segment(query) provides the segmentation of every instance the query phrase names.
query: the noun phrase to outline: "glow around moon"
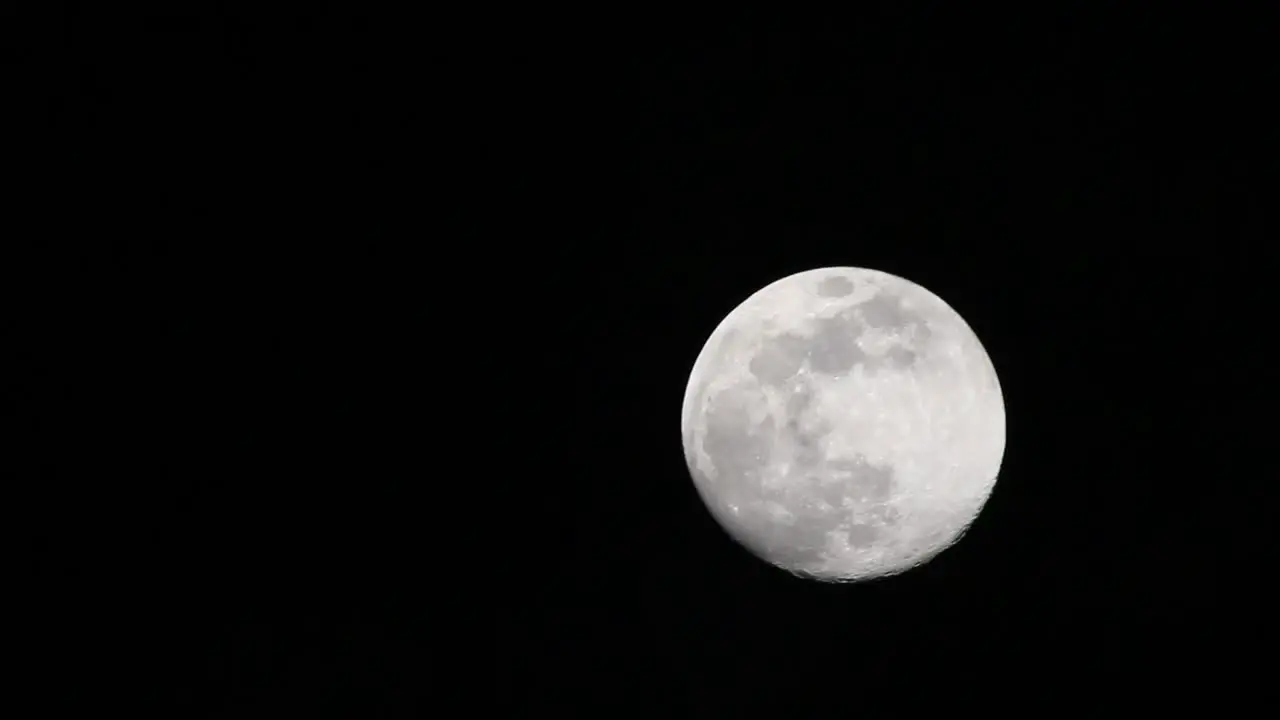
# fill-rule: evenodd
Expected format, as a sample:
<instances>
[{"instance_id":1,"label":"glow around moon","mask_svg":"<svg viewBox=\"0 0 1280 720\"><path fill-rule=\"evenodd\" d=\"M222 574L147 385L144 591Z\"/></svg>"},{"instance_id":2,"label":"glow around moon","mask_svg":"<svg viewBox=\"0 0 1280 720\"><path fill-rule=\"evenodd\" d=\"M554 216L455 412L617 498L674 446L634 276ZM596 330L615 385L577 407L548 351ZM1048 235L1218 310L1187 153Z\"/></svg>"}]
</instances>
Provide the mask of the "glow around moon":
<instances>
[{"instance_id":1,"label":"glow around moon","mask_svg":"<svg viewBox=\"0 0 1280 720\"><path fill-rule=\"evenodd\" d=\"M993 364L973 331L951 307L923 287L884 272L855 268L825 268L795 274L764 287L731 312L712 333L694 364L683 401L682 430L686 460L702 500L729 534L762 559L799 575L830 580L856 580L901 572L928 560L957 541L978 515L996 481L1005 448L1005 412Z\"/></svg>"}]
</instances>

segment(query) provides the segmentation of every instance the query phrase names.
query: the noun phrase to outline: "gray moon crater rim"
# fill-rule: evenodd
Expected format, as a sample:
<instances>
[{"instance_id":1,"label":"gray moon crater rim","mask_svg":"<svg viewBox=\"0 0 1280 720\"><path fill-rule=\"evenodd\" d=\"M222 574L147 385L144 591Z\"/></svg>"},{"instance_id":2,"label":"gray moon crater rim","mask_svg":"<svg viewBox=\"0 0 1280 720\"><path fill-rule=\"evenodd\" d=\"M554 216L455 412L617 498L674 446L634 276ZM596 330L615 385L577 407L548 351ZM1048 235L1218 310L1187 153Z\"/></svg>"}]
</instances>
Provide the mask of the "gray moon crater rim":
<instances>
[{"instance_id":1,"label":"gray moon crater rim","mask_svg":"<svg viewBox=\"0 0 1280 720\"><path fill-rule=\"evenodd\" d=\"M976 518L996 484L1006 442L1004 404L994 365L972 329L944 300L907 279L871 269L834 267L806 271L780 279L749 296L714 329L695 362L685 391L681 423L684 453L695 487L711 514L732 538L762 560L801 576L830 581L853 581L898 573L926 562L956 542Z\"/></svg>"}]
</instances>

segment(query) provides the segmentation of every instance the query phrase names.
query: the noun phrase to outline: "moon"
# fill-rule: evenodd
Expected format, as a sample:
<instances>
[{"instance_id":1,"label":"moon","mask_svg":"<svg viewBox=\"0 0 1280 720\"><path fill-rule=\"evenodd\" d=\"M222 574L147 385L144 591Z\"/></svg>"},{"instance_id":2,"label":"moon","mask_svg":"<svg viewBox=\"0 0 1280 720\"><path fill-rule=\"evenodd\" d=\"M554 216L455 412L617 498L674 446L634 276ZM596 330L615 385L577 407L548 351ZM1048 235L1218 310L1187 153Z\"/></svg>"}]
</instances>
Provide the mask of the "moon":
<instances>
[{"instance_id":1,"label":"moon","mask_svg":"<svg viewBox=\"0 0 1280 720\"><path fill-rule=\"evenodd\" d=\"M715 328L694 363L684 397L681 426L686 463L701 499L726 532L762 560L802 577L834 582L862 580L899 573L927 562L958 541L980 513L996 482L1005 446L1005 410L995 367L974 332L955 310L927 289L901 277L870 269L834 267L805 271L777 280L747 298Z\"/></svg>"}]
</instances>

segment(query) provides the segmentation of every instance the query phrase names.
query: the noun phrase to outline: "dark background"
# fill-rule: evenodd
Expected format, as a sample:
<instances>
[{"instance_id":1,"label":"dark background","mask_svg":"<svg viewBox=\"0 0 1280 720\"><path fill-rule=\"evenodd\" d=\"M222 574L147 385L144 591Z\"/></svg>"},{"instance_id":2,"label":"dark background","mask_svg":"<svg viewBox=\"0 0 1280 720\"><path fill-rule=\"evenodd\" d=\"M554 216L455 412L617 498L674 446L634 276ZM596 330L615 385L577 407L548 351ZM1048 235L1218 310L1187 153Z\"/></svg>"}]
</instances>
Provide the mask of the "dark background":
<instances>
[{"instance_id":1,"label":"dark background","mask_svg":"<svg viewBox=\"0 0 1280 720\"><path fill-rule=\"evenodd\" d=\"M484 708L804 715L957 702L971 693L988 705L1052 709L1068 698L1096 704L1118 693L1170 705L1187 693L1254 699L1267 653L1272 463L1260 462L1271 382L1265 134L1276 65L1251 18L1026 16L863 11L787 24L777 19L545 15L486 19L386 18L315 2L299 13L270 15L220 4L163 11L5 11L8 114L20 124L5 145L16 177L6 331L21 371L6 384L21 441L14 507L33 581L19 583L26 666L50 699L105 703L118 693L180 709L182 717L277 717L296 711L379 718ZM750 557L717 528L696 497L682 458L678 414L690 366L715 324L750 293L785 274L832 264L877 268L922 283L958 310L981 337L1002 379L1009 437L999 484L978 522L959 544L910 574L849 587L803 582Z\"/></svg>"}]
</instances>

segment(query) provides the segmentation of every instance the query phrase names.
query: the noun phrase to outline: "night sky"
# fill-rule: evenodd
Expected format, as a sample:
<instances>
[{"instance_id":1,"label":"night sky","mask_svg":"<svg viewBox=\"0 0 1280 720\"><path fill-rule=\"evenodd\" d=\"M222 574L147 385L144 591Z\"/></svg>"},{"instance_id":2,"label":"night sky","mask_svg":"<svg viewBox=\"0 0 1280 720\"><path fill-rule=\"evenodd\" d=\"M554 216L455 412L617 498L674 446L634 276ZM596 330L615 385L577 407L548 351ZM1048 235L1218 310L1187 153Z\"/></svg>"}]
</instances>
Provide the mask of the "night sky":
<instances>
[{"instance_id":1,"label":"night sky","mask_svg":"<svg viewBox=\"0 0 1280 720\"><path fill-rule=\"evenodd\" d=\"M111 704L118 693L186 717L408 717L579 710L594 717L883 715L936 707L1053 711L1070 699L1096 708L1121 695L1151 707L1177 707L1184 692L1211 698L1255 698L1264 664L1273 464L1255 460L1273 420L1267 263L1272 259L1262 137L1276 72L1257 23L1244 18L1013 16L858 11L802 20L592 15L390 18L320 2L303 12L270 16L225 4L153 13L14 11L5 28L24 182L13 206L39 216L19 238L8 324L22 371L9 386L31 453L18 505L37 580L29 585L30 671L52 698ZM949 302L979 335L1000 376L1008 420L1001 478L982 515L959 543L915 571L865 584L827 585L795 578L754 558L719 529L695 493L681 449L680 407L691 364L719 320L756 289L796 271L838 265L874 268L914 280Z\"/></svg>"}]
</instances>

